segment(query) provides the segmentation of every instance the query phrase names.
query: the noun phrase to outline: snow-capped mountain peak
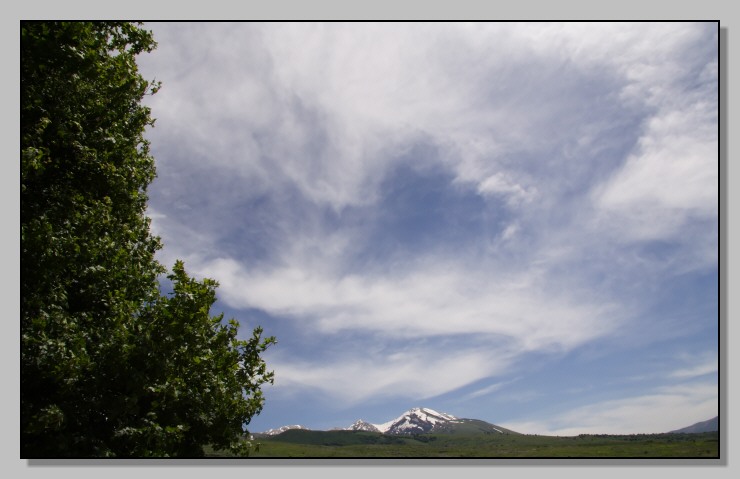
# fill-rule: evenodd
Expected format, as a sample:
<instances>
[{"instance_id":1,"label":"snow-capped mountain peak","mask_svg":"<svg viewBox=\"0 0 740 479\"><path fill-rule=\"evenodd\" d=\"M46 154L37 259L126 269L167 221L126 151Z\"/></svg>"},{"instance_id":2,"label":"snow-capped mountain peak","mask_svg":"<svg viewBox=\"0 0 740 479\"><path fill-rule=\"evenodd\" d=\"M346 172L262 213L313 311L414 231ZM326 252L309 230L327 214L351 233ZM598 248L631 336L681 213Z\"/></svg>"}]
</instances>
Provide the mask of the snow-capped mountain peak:
<instances>
[{"instance_id":1,"label":"snow-capped mountain peak","mask_svg":"<svg viewBox=\"0 0 740 479\"><path fill-rule=\"evenodd\" d=\"M378 432L381 431L374 425L360 419L347 428L347 430Z\"/></svg>"},{"instance_id":2,"label":"snow-capped mountain peak","mask_svg":"<svg viewBox=\"0 0 740 479\"><path fill-rule=\"evenodd\" d=\"M457 420L458 418L449 414L439 412L429 408L417 407L419 408L413 408L393 420L380 424L372 424L379 432L390 434L415 434L428 432L439 424Z\"/></svg>"}]
</instances>

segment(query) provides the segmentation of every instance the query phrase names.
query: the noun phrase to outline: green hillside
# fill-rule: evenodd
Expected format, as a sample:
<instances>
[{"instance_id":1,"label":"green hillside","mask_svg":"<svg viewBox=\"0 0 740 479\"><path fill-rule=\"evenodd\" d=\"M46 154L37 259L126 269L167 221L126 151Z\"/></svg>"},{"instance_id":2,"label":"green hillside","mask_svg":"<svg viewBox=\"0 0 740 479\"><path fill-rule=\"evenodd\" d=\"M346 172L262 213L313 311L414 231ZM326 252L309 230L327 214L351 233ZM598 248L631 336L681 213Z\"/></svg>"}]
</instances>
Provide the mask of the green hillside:
<instances>
[{"instance_id":1,"label":"green hillside","mask_svg":"<svg viewBox=\"0 0 740 479\"><path fill-rule=\"evenodd\" d=\"M277 436L261 438L259 451L253 452L251 458L411 458L626 458L719 458L718 433L629 435L585 435L569 437L560 437L516 434L464 433L460 430L446 433L405 436L393 436L361 431L319 431L291 430ZM472 422L469 427L479 426Z\"/></svg>"},{"instance_id":2,"label":"green hillside","mask_svg":"<svg viewBox=\"0 0 740 479\"><path fill-rule=\"evenodd\" d=\"M259 440L264 443L287 443L309 445L330 446L334 447L339 446L364 445L399 445L406 444L407 438L400 436L385 435L377 433L362 431L336 430L334 431L322 431L302 430L297 429L293 430L289 430L278 435Z\"/></svg>"},{"instance_id":3,"label":"green hillside","mask_svg":"<svg viewBox=\"0 0 740 479\"><path fill-rule=\"evenodd\" d=\"M474 419L460 419L458 420L440 424L433 433L442 434L468 435L473 434L518 434L520 433L480 420Z\"/></svg>"}]
</instances>

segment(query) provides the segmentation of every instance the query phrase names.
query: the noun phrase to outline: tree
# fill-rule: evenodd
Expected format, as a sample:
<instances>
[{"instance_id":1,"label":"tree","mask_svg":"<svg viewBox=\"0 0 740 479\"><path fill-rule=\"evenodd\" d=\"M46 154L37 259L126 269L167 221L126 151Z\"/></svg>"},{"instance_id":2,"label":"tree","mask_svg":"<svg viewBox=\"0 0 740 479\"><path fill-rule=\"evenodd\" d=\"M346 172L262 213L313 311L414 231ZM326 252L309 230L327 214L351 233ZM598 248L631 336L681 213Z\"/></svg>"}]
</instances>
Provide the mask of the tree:
<instances>
[{"instance_id":1,"label":"tree","mask_svg":"<svg viewBox=\"0 0 740 479\"><path fill-rule=\"evenodd\" d=\"M154 259L162 241L150 234L146 190L156 172L143 131L155 122L140 101L160 88L139 75L134 57L157 47L151 33L129 22L22 22L21 31L21 444L23 457L57 457L202 455L204 443L246 454L249 445L241 440L245 426L264 406L260 386L273 380L260 354L276 340L262 337L262 328L255 329L250 340L237 340L238 322L209 316L218 283L208 279L199 282L189 277L180 261L169 276L174 290L167 295L160 292L159 279L167 270Z\"/></svg>"}]
</instances>

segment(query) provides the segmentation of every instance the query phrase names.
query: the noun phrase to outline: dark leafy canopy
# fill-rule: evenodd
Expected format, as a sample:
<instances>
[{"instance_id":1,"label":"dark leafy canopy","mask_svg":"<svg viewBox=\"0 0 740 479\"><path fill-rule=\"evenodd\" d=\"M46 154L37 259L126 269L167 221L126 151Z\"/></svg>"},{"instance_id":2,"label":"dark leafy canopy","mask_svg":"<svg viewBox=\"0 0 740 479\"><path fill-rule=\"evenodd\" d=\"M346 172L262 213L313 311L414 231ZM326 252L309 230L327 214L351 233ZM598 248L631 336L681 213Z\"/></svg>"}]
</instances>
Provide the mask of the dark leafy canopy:
<instances>
[{"instance_id":1,"label":"dark leafy canopy","mask_svg":"<svg viewBox=\"0 0 740 479\"><path fill-rule=\"evenodd\" d=\"M200 456L205 444L246 454L250 445L242 440L245 425L263 408L262 384L273 381L260 355L275 340L256 328L249 340L237 340L238 322L209 314L218 284L209 279L199 282L189 277L180 261L169 276L174 291L162 296L157 278L166 271L153 257L162 244L150 234L146 209L146 189L155 176L154 162L143 136L146 127L153 124L149 109L140 104L144 95L155 93L159 86L146 81L139 75L134 57L157 46L150 32L128 22L23 22L21 28L21 444L23 457L155 456Z\"/></svg>"}]
</instances>

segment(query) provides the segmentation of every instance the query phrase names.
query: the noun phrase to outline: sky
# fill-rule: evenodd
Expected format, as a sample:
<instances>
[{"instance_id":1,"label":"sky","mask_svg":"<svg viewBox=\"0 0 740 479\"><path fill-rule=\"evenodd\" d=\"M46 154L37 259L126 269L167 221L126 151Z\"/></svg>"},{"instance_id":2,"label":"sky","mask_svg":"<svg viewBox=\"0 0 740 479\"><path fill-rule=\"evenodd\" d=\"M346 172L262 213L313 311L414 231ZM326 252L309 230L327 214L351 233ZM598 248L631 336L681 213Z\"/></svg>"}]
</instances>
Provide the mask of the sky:
<instances>
[{"instance_id":1,"label":"sky","mask_svg":"<svg viewBox=\"0 0 740 479\"><path fill-rule=\"evenodd\" d=\"M157 259L169 267L180 258L191 274L220 282L213 311L239 320L244 339L258 325L279 341L263 355L276 383L264 386L265 409L247 426L252 433L294 423L317 430L348 426L358 419L381 424L414 407L427 407L460 417L477 418L524 433L568 435L584 433L658 433L687 426L718 415L718 29L714 23L149 23L159 48L137 59L144 78L163 82L161 91L144 99L157 123L147 133L159 175L149 188L151 227L165 244Z\"/></svg>"}]
</instances>

